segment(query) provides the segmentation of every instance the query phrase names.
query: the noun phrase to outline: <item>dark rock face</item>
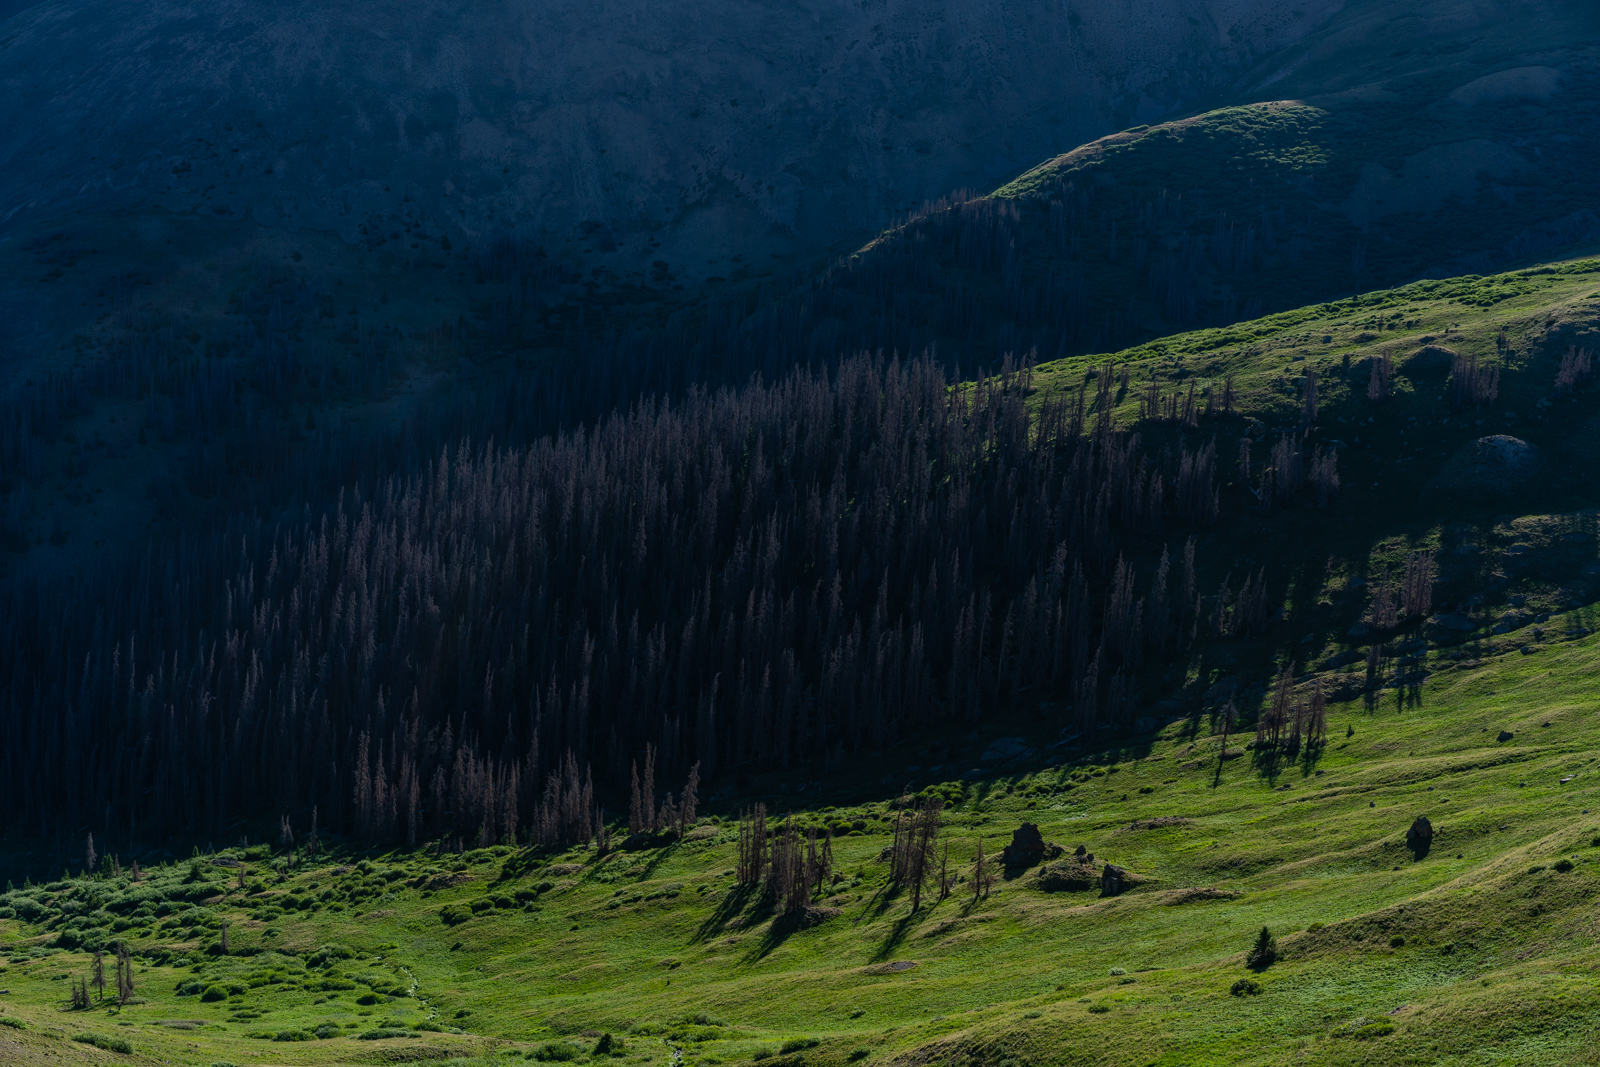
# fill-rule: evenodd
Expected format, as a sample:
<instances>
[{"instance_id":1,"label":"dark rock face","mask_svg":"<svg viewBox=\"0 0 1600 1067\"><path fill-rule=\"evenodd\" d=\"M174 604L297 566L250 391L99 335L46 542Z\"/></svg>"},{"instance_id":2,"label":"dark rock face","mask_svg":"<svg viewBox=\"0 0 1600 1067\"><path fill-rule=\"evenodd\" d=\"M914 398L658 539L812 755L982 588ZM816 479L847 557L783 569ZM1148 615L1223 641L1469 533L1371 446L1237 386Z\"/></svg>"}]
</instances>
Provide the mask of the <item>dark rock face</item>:
<instances>
[{"instance_id":1,"label":"dark rock face","mask_svg":"<svg viewBox=\"0 0 1600 1067\"><path fill-rule=\"evenodd\" d=\"M1503 730L1498 733L1497 740L1500 742L1504 742L1512 740L1514 736L1513 732Z\"/></svg>"},{"instance_id":2,"label":"dark rock face","mask_svg":"<svg viewBox=\"0 0 1600 1067\"><path fill-rule=\"evenodd\" d=\"M1044 856L1047 847L1036 824L1024 823L1014 832L1012 842L1003 851L1002 856L1004 864L1007 868L1025 868L1037 864Z\"/></svg>"},{"instance_id":3,"label":"dark rock face","mask_svg":"<svg viewBox=\"0 0 1600 1067\"><path fill-rule=\"evenodd\" d=\"M1129 872L1112 864L1106 863L1101 873L1101 896L1106 897L1118 896L1133 885L1133 879Z\"/></svg>"},{"instance_id":4,"label":"dark rock face","mask_svg":"<svg viewBox=\"0 0 1600 1067\"><path fill-rule=\"evenodd\" d=\"M1414 820L1406 835L1406 844L1417 860L1425 858L1431 848L1434 832L1430 822L1426 817L1420 816Z\"/></svg>"}]
</instances>

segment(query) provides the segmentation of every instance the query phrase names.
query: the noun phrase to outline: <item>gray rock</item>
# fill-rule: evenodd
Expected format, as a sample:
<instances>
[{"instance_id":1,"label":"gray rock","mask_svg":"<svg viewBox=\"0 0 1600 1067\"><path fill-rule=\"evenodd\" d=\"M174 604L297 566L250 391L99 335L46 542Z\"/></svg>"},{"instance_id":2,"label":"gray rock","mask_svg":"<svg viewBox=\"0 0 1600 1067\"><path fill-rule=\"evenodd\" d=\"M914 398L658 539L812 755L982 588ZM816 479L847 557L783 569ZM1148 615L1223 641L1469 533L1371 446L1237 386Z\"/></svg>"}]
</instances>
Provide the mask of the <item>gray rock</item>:
<instances>
[{"instance_id":1,"label":"gray rock","mask_svg":"<svg viewBox=\"0 0 1600 1067\"><path fill-rule=\"evenodd\" d=\"M1008 762L1026 757L1033 752L1020 736L996 739L981 756L981 762L987 763Z\"/></svg>"},{"instance_id":2,"label":"gray rock","mask_svg":"<svg viewBox=\"0 0 1600 1067\"><path fill-rule=\"evenodd\" d=\"M1101 884L1102 896L1109 897L1117 896L1133 886L1134 878L1129 871L1106 862L1101 874Z\"/></svg>"}]
</instances>

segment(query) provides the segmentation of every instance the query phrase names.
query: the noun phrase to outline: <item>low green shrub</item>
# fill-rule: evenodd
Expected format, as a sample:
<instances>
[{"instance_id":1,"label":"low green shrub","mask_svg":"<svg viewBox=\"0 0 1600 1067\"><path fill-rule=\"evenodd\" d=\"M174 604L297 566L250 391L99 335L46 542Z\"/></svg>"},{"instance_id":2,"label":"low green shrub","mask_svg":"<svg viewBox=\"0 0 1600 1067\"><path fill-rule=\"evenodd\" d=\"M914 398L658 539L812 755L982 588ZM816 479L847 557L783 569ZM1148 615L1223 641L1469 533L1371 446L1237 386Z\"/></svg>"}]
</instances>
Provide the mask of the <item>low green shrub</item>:
<instances>
[{"instance_id":1,"label":"low green shrub","mask_svg":"<svg viewBox=\"0 0 1600 1067\"><path fill-rule=\"evenodd\" d=\"M800 1039L793 1039L782 1044L779 1051L783 1054L788 1054L816 1047L821 1043L817 1038L802 1038Z\"/></svg>"},{"instance_id":2,"label":"low green shrub","mask_svg":"<svg viewBox=\"0 0 1600 1067\"><path fill-rule=\"evenodd\" d=\"M1110 1012L1110 1007L1102 1003L1096 1003L1090 1005L1087 1010L1091 1013L1100 1014Z\"/></svg>"},{"instance_id":3,"label":"low green shrub","mask_svg":"<svg viewBox=\"0 0 1600 1067\"><path fill-rule=\"evenodd\" d=\"M579 1053L577 1049L571 1045L560 1042L547 1042L533 1050L532 1057L539 1062L569 1062L578 1058Z\"/></svg>"},{"instance_id":4,"label":"low green shrub","mask_svg":"<svg viewBox=\"0 0 1600 1067\"><path fill-rule=\"evenodd\" d=\"M1230 993L1235 996L1258 995L1262 990L1261 984L1252 979L1247 978L1236 981L1230 988Z\"/></svg>"},{"instance_id":5,"label":"low green shrub","mask_svg":"<svg viewBox=\"0 0 1600 1067\"><path fill-rule=\"evenodd\" d=\"M0 1016L0 1026L6 1026L15 1029L27 1029L26 1023L22 1020L8 1016Z\"/></svg>"},{"instance_id":6,"label":"low green shrub","mask_svg":"<svg viewBox=\"0 0 1600 1067\"><path fill-rule=\"evenodd\" d=\"M382 1027L367 1031L356 1036L360 1040L379 1040L388 1038L407 1037L414 1036L411 1031L402 1029Z\"/></svg>"},{"instance_id":7,"label":"low green shrub","mask_svg":"<svg viewBox=\"0 0 1600 1067\"><path fill-rule=\"evenodd\" d=\"M132 1046L126 1039L115 1036L108 1036L90 1032L84 1032L73 1035L73 1040L80 1043L87 1044L108 1051L124 1054L131 1054L133 1050Z\"/></svg>"}]
</instances>

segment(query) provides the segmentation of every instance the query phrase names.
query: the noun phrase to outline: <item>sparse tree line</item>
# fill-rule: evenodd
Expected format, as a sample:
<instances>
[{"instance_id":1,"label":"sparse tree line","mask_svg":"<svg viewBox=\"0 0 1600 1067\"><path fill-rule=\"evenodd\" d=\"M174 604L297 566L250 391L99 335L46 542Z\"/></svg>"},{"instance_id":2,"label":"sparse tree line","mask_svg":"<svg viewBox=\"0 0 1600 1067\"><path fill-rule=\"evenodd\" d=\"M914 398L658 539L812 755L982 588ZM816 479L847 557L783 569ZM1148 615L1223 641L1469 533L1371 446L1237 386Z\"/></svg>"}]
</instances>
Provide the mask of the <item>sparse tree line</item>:
<instances>
[{"instance_id":1,"label":"sparse tree line","mask_svg":"<svg viewBox=\"0 0 1600 1067\"><path fill-rule=\"evenodd\" d=\"M833 872L832 827L798 827L789 816L780 823L769 823L765 804L756 804L742 812L738 825L738 848L735 875L737 884L751 889L760 888L783 915L803 911L826 886ZM944 832L943 799L935 795L917 799L897 812L892 829L892 842L884 851L889 866L888 888L906 892L913 911L920 909L925 893L932 891L938 903L950 897L958 877L950 865L950 848ZM978 893L987 894L993 875L980 843L973 870Z\"/></svg>"},{"instance_id":2,"label":"sparse tree line","mask_svg":"<svg viewBox=\"0 0 1600 1067\"><path fill-rule=\"evenodd\" d=\"M1141 575L1130 550L1216 514L1211 448L1150 453L1083 389L1029 404L1026 367L955 389L936 364L863 358L774 382L640 405L593 428L515 449L449 449L421 474L280 525L241 522L152 553L137 567L69 589L12 588L0 617L1 810L30 829L91 825L122 836L214 831L236 816L319 811L325 824L366 841L585 840L606 831L602 797L629 794L634 763L651 782L629 806L630 829L691 822L696 777L878 750L929 717L973 721L1028 694L1069 693L1082 726L1131 721L1143 663L1185 649L1205 628L1237 636L1261 632L1274 609L1266 574L1200 596L1193 539ZM655 782L687 782L670 797Z\"/></svg>"}]
</instances>

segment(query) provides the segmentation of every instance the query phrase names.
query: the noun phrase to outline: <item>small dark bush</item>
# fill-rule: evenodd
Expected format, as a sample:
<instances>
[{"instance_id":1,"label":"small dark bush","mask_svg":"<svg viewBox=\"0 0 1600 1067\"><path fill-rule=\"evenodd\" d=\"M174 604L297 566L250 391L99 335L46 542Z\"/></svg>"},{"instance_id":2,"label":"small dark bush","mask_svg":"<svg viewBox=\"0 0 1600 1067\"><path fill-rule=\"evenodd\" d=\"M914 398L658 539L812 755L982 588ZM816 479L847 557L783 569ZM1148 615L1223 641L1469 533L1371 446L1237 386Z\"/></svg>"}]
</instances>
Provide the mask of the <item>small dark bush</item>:
<instances>
[{"instance_id":1,"label":"small dark bush","mask_svg":"<svg viewBox=\"0 0 1600 1067\"><path fill-rule=\"evenodd\" d=\"M280 1042L311 1041L314 1037L311 1033L301 1030L287 1030L277 1032L272 1040Z\"/></svg>"},{"instance_id":2,"label":"small dark bush","mask_svg":"<svg viewBox=\"0 0 1600 1067\"><path fill-rule=\"evenodd\" d=\"M848 1062L857 1062L865 1059L870 1056L870 1051L864 1048L858 1048L851 1051L846 1058Z\"/></svg>"},{"instance_id":3,"label":"small dark bush","mask_svg":"<svg viewBox=\"0 0 1600 1067\"><path fill-rule=\"evenodd\" d=\"M1575 865L1568 859L1563 859L1554 864L1554 869L1561 873L1568 873L1572 871Z\"/></svg>"},{"instance_id":4,"label":"small dark bush","mask_svg":"<svg viewBox=\"0 0 1600 1067\"><path fill-rule=\"evenodd\" d=\"M225 1000L228 995L227 989L219 985L212 985L204 988L200 996L203 1002L215 1002Z\"/></svg>"},{"instance_id":5,"label":"small dark bush","mask_svg":"<svg viewBox=\"0 0 1600 1067\"><path fill-rule=\"evenodd\" d=\"M1389 942L1390 948L1399 948L1405 946L1405 938L1401 935L1395 935L1390 938Z\"/></svg>"},{"instance_id":6,"label":"small dark bush","mask_svg":"<svg viewBox=\"0 0 1600 1067\"><path fill-rule=\"evenodd\" d=\"M369 992L357 998L356 1003L360 1005L367 1006L378 1004L382 999L378 994Z\"/></svg>"},{"instance_id":7,"label":"small dark bush","mask_svg":"<svg viewBox=\"0 0 1600 1067\"><path fill-rule=\"evenodd\" d=\"M547 1042L534 1050L533 1057L540 1062L568 1062L576 1059L580 1053L574 1046L560 1042Z\"/></svg>"},{"instance_id":8,"label":"small dark bush","mask_svg":"<svg viewBox=\"0 0 1600 1067\"><path fill-rule=\"evenodd\" d=\"M325 1040L333 1038L341 1035L341 1029L337 1024L330 1022L324 1022L316 1027L313 1032L316 1038Z\"/></svg>"},{"instance_id":9,"label":"small dark bush","mask_svg":"<svg viewBox=\"0 0 1600 1067\"><path fill-rule=\"evenodd\" d=\"M1230 993L1235 996L1258 995L1262 989L1260 984L1252 979L1245 978L1237 981L1230 987Z\"/></svg>"},{"instance_id":10,"label":"small dark bush","mask_svg":"<svg viewBox=\"0 0 1600 1067\"><path fill-rule=\"evenodd\" d=\"M379 1040L383 1039L414 1036L411 1031L402 1029L384 1027L373 1029L357 1035L359 1040Z\"/></svg>"},{"instance_id":11,"label":"small dark bush","mask_svg":"<svg viewBox=\"0 0 1600 1067\"><path fill-rule=\"evenodd\" d=\"M1090 1005L1087 1010L1091 1013L1100 1014L1110 1012L1109 1006L1102 1003L1096 1003Z\"/></svg>"},{"instance_id":12,"label":"small dark bush","mask_svg":"<svg viewBox=\"0 0 1600 1067\"><path fill-rule=\"evenodd\" d=\"M20 1030L28 1028L23 1020L8 1016L0 1016L0 1026L5 1026Z\"/></svg>"},{"instance_id":13,"label":"small dark bush","mask_svg":"<svg viewBox=\"0 0 1600 1067\"><path fill-rule=\"evenodd\" d=\"M785 1054L797 1052L816 1047L820 1044L820 1040L813 1038L804 1038L802 1039L795 1039L785 1042L780 1048L780 1053Z\"/></svg>"}]
</instances>

